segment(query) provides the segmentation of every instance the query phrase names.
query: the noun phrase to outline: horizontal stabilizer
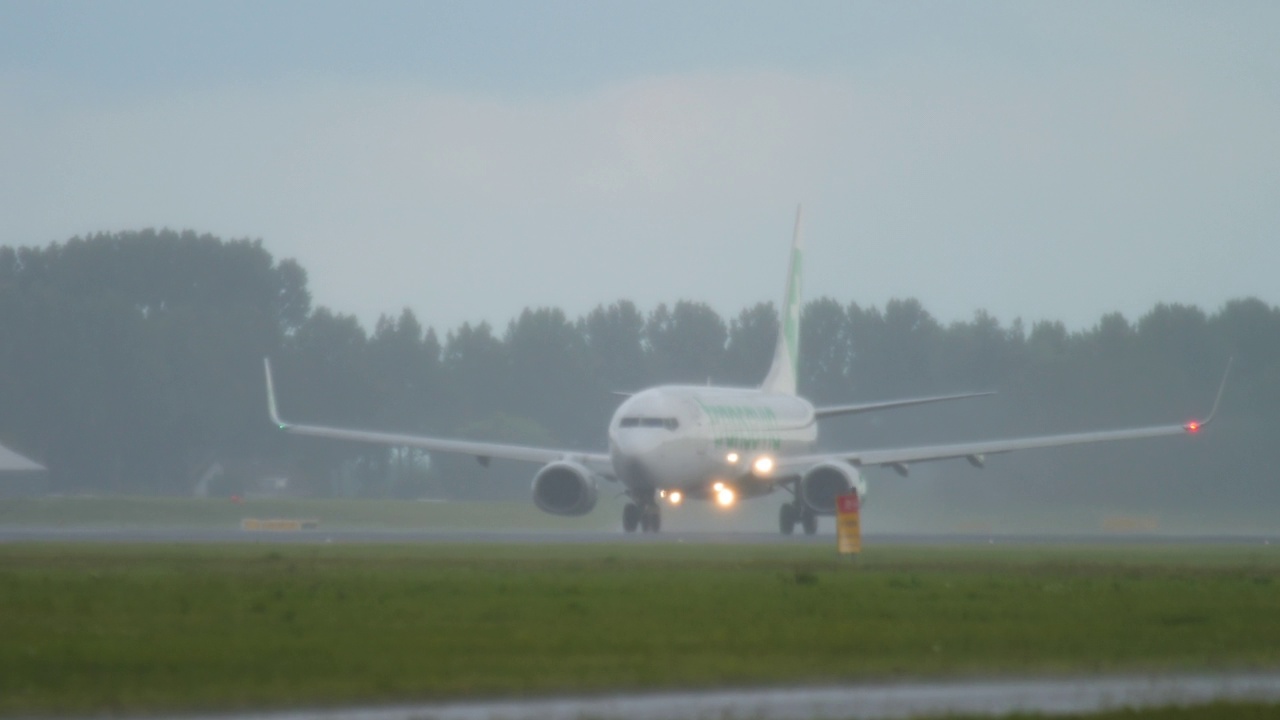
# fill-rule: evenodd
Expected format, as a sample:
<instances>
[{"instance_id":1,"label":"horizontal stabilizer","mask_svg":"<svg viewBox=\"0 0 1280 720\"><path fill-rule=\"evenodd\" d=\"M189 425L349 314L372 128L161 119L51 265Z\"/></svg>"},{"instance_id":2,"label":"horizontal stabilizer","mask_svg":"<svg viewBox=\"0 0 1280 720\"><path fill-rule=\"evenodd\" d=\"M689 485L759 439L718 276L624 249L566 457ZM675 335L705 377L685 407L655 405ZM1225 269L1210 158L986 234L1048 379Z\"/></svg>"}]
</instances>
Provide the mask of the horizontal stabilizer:
<instances>
[{"instance_id":1,"label":"horizontal stabilizer","mask_svg":"<svg viewBox=\"0 0 1280 720\"><path fill-rule=\"evenodd\" d=\"M29 472L42 471L46 469L43 466L15 452L4 446L0 445L0 471Z\"/></svg>"}]
</instances>

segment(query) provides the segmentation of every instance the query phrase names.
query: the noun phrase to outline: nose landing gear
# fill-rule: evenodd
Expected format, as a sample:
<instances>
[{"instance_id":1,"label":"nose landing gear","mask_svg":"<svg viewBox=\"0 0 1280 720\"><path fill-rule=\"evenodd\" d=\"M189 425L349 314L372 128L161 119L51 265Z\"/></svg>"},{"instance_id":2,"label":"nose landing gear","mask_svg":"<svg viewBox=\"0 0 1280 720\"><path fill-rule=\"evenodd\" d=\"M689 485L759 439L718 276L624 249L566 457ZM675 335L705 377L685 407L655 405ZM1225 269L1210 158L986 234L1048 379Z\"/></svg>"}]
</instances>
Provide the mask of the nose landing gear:
<instances>
[{"instance_id":1,"label":"nose landing gear","mask_svg":"<svg viewBox=\"0 0 1280 720\"><path fill-rule=\"evenodd\" d=\"M661 523L661 517L660 510L656 502L642 503L629 502L624 506L623 515L623 528L626 533L633 533L639 528L642 532L651 533L656 533L660 531Z\"/></svg>"}]
</instances>

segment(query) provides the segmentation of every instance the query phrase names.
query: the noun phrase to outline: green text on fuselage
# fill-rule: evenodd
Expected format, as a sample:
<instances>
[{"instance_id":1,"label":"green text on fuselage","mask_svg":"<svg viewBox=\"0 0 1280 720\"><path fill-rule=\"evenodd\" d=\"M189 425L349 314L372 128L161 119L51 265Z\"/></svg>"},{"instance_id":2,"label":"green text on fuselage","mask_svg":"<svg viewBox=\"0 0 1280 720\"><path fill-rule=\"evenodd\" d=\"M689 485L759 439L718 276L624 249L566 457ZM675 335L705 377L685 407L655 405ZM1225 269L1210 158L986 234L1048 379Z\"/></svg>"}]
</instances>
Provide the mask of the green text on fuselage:
<instances>
[{"instance_id":1,"label":"green text on fuselage","mask_svg":"<svg viewBox=\"0 0 1280 720\"><path fill-rule=\"evenodd\" d=\"M713 405L699 401L699 405L710 420L714 445L719 448L750 451L762 449L781 450L782 440L778 433L779 425L777 415L771 408L746 405Z\"/></svg>"}]
</instances>

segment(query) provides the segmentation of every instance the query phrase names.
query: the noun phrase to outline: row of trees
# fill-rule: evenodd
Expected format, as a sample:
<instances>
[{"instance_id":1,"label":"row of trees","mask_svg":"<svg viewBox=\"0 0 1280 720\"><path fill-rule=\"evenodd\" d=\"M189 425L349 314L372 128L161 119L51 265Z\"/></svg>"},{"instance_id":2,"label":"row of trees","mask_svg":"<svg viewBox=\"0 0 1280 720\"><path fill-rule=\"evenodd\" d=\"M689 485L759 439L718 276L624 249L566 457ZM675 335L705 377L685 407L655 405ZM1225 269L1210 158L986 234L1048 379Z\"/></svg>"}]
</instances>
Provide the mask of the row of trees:
<instances>
[{"instance_id":1,"label":"row of trees","mask_svg":"<svg viewBox=\"0 0 1280 720\"><path fill-rule=\"evenodd\" d=\"M283 437L265 418L261 357L273 356L281 409L290 419L591 449L604 447L606 423L622 391L668 382L758 384L771 358L777 324L772 304L758 304L726 320L703 303L681 301L645 312L626 300L603 305L576 319L555 308L527 309L500 331L484 324L457 327L440 336L409 310L383 318L368 332L354 317L311 305L304 269L292 260L275 261L259 242L221 240L189 232L145 231L91 236L41 248L0 249L0 439L48 465L53 485L63 490L185 492L212 461L263 459L290 465L318 493L334 492L334 478L345 475L358 493L393 493L394 457L384 449ZM1058 322L1004 325L981 311L968 321L942 325L915 300L896 300L879 309L823 297L806 304L802 321L800 391L819 404L979 389L1000 390L998 399L836 421L823 428L825 444L845 447L950 440L1180 419L1189 408L1206 407L1228 355L1239 358L1227 405L1234 438L1190 459L1180 450L1140 448L1126 467L1135 493L1167 481L1178 463L1216 463L1247 483L1268 488L1277 451L1253 439L1280 436L1280 310L1252 298L1232 302L1212 314L1182 305L1160 305L1134 322L1109 314L1087 330L1070 331ZM519 467L480 481L475 464L437 460L436 492L523 496L531 468ZM1075 492L1089 491L1076 466L1042 461L1043 471L1015 463L991 469L988 483L1027 483L1028 472L1058 488L1065 472Z\"/></svg>"}]
</instances>

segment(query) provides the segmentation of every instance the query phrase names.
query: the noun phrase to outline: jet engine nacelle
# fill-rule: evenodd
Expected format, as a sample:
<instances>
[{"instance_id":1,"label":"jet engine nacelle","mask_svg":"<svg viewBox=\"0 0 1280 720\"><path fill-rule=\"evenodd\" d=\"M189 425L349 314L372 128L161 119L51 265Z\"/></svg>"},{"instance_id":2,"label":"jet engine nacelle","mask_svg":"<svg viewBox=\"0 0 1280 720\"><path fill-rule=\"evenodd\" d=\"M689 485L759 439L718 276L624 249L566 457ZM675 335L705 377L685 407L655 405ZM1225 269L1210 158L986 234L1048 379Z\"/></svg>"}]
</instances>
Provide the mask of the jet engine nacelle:
<instances>
[{"instance_id":1,"label":"jet engine nacelle","mask_svg":"<svg viewBox=\"0 0 1280 720\"><path fill-rule=\"evenodd\" d=\"M557 461L544 466L534 477L532 485L533 502L541 510L551 514L567 516L581 516L591 511L597 503L597 486L594 474L578 463L567 461Z\"/></svg>"},{"instance_id":2,"label":"jet engine nacelle","mask_svg":"<svg viewBox=\"0 0 1280 720\"><path fill-rule=\"evenodd\" d=\"M819 515L834 515L836 511L836 498L855 489L861 501L865 497L867 486L857 469L847 462L836 460L832 460L813 466L802 475L799 490L801 498L805 505Z\"/></svg>"}]
</instances>

